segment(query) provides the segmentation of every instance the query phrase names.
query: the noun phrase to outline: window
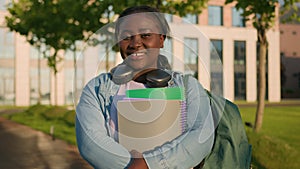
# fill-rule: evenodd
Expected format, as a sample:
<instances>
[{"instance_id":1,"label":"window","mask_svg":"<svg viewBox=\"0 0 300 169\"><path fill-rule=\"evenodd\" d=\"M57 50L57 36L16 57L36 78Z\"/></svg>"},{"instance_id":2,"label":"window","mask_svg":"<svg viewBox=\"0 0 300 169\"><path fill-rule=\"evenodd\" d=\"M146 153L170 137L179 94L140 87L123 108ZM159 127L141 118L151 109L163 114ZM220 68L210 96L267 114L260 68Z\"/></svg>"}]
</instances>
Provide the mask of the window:
<instances>
[{"instance_id":1,"label":"window","mask_svg":"<svg viewBox=\"0 0 300 169\"><path fill-rule=\"evenodd\" d=\"M76 47L75 56L77 60L82 59L81 54L82 56L82 43L80 41L76 41L75 43ZM63 57L67 60L69 60L73 61L74 59L74 52L71 50L69 49L65 51L65 56Z\"/></svg>"},{"instance_id":2,"label":"window","mask_svg":"<svg viewBox=\"0 0 300 169\"><path fill-rule=\"evenodd\" d=\"M280 30L280 34L284 34L284 31L282 30Z\"/></svg>"},{"instance_id":3,"label":"window","mask_svg":"<svg viewBox=\"0 0 300 169\"><path fill-rule=\"evenodd\" d=\"M8 3L11 3L11 0L0 0L0 10L6 10L8 5L11 5Z\"/></svg>"},{"instance_id":4,"label":"window","mask_svg":"<svg viewBox=\"0 0 300 169\"><path fill-rule=\"evenodd\" d=\"M293 52L293 56L297 56L297 52Z\"/></svg>"},{"instance_id":5,"label":"window","mask_svg":"<svg viewBox=\"0 0 300 169\"><path fill-rule=\"evenodd\" d=\"M97 45L99 56L98 54L99 66L98 73L106 72L110 70L111 68L115 66L116 62L116 58L117 54L113 49L113 47L110 41L111 41L112 36L105 36L100 35L98 41L102 42ZM108 62L105 61L107 60ZM107 51L106 49L107 47ZM109 70L106 70L107 69Z\"/></svg>"},{"instance_id":6,"label":"window","mask_svg":"<svg viewBox=\"0 0 300 169\"><path fill-rule=\"evenodd\" d=\"M232 9L232 26L239 27L245 27L245 20L243 16L240 15L244 12L243 11L242 9L237 10L234 6Z\"/></svg>"},{"instance_id":7,"label":"window","mask_svg":"<svg viewBox=\"0 0 300 169\"><path fill-rule=\"evenodd\" d=\"M49 46L47 50L45 46L46 45L42 45L40 49L34 46L31 46L30 49L30 58L33 59L39 59L37 58L44 59L46 57L50 56L50 51Z\"/></svg>"},{"instance_id":8,"label":"window","mask_svg":"<svg viewBox=\"0 0 300 169\"><path fill-rule=\"evenodd\" d=\"M222 26L223 24L223 10L222 6L209 6L208 9L208 17L209 17L208 19L209 25L218 26Z\"/></svg>"},{"instance_id":9,"label":"window","mask_svg":"<svg viewBox=\"0 0 300 169\"><path fill-rule=\"evenodd\" d=\"M39 71L37 67L32 67L34 68L30 68L30 102L31 104L35 104L38 102L39 96L39 92L41 92L41 100L40 100L42 104L49 104L50 102L50 69L47 67L41 68ZM39 72L40 70L40 78L39 76Z\"/></svg>"},{"instance_id":10,"label":"window","mask_svg":"<svg viewBox=\"0 0 300 169\"><path fill-rule=\"evenodd\" d=\"M221 40L211 40L210 53L210 66L211 84L211 91L216 94L219 95L223 96L223 69L222 65L223 51L223 41Z\"/></svg>"},{"instance_id":11,"label":"window","mask_svg":"<svg viewBox=\"0 0 300 169\"><path fill-rule=\"evenodd\" d=\"M70 50L66 50L65 55L64 57L66 57L63 59L73 61L74 59L74 52ZM82 51L77 50L75 53L76 60L81 59L82 59L81 55Z\"/></svg>"},{"instance_id":12,"label":"window","mask_svg":"<svg viewBox=\"0 0 300 169\"><path fill-rule=\"evenodd\" d=\"M235 99L238 100L246 100L246 42L244 41L234 41L234 89Z\"/></svg>"},{"instance_id":13,"label":"window","mask_svg":"<svg viewBox=\"0 0 300 169\"><path fill-rule=\"evenodd\" d=\"M211 40L211 50L210 48L211 56L211 61L215 62L214 63L218 62L222 62L223 52L223 41L221 40Z\"/></svg>"},{"instance_id":14,"label":"window","mask_svg":"<svg viewBox=\"0 0 300 169\"><path fill-rule=\"evenodd\" d=\"M14 34L11 32L9 32L4 29L1 29L0 27L0 58L13 58L15 57L15 53L14 38Z\"/></svg>"},{"instance_id":15,"label":"window","mask_svg":"<svg viewBox=\"0 0 300 169\"><path fill-rule=\"evenodd\" d=\"M0 0L0 10L6 10L6 0Z\"/></svg>"},{"instance_id":16,"label":"window","mask_svg":"<svg viewBox=\"0 0 300 169\"><path fill-rule=\"evenodd\" d=\"M173 21L173 18L171 14L164 14L166 21L169 23Z\"/></svg>"},{"instance_id":17,"label":"window","mask_svg":"<svg viewBox=\"0 0 300 169\"><path fill-rule=\"evenodd\" d=\"M184 17L183 18L183 23L199 24L198 23L198 15L194 14L188 14Z\"/></svg>"},{"instance_id":18,"label":"window","mask_svg":"<svg viewBox=\"0 0 300 169\"><path fill-rule=\"evenodd\" d=\"M75 73L73 68L67 68L69 69L65 69L65 104L73 104L73 99L76 103L77 102L80 92L80 91L83 87L83 69L81 68L77 68L76 74L77 72L76 79L76 87L74 82L75 80ZM75 87L77 88L75 91Z\"/></svg>"},{"instance_id":19,"label":"window","mask_svg":"<svg viewBox=\"0 0 300 169\"><path fill-rule=\"evenodd\" d=\"M171 37L167 37L164 42L164 48L161 48L160 53L168 58L169 64L172 65L173 59L173 46L172 39Z\"/></svg>"},{"instance_id":20,"label":"window","mask_svg":"<svg viewBox=\"0 0 300 169\"><path fill-rule=\"evenodd\" d=\"M198 67L198 39L196 38L184 38L184 57L185 71L187 74L191 74L197 77Z\"/></svg>"},{"instance_id":21,"label":"window","mask_svg":"<svg viewBox=\"0 0 300 169\"><path fill-rule=\"evenodd\" d=\"M15 89L14 85L15 81L13 80L15 79L14 72L15 74L14 68L1 68L0 66L0 104L5 105L13 105L15 100Z\"/></svg>"}]
</instances>

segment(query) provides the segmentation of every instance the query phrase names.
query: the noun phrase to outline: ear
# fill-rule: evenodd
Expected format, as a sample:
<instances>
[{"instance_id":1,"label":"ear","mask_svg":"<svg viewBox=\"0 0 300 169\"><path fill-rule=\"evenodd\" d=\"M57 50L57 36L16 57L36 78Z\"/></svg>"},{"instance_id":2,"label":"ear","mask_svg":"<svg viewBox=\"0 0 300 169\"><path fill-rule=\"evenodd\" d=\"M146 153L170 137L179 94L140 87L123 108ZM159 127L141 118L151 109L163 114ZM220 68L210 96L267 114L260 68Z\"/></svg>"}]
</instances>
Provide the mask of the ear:
<instances>
[{"instance_id":1,"label":"ear","mask_svg":"<svg viewBox=\"0 0 300 169\"><path fill-rule=\"evenodd\" d=\"M164 41L165 39L163 35L161 33L160 36L160 41L159 39L160 43L160 48L163 48L164 46Z\"/></svg>"}]
</instances>

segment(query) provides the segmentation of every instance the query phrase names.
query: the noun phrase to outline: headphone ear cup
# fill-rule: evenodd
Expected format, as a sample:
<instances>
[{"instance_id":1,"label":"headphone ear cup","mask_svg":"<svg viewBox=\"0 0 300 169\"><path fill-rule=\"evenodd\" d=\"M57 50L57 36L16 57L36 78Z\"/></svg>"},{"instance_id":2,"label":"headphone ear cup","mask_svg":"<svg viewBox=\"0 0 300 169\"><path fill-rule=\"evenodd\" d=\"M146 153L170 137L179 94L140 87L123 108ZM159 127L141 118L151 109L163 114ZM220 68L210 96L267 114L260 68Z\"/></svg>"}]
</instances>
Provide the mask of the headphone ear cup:
<instances>
[{"instance_id":1,"label":"headphone ear cup","mask_svg":"<svg viewBox=\"0 0 300 169\"><path fill-rule=\"evenodd\" d=\"M167 86L170 79L171 79L171 75L165 71L160 69L157 69L153 70L148 73L147 72L146 79L146 85L149 87L155 88L160 87L165 87Z\"/></svg>"},{"instance_id":2,"label":"headphone ear cup","mask_svg":"<svg viewBox=\"0 0 300 169\"><path fill-rule=\"evenodd\" d=\"M131 79L132 81L133 75L133 71L134 73L133 69L125 64L121 64L111 70L112 77L112 81L117 84L119 85L124 84L130 81Z\"/></svg>"}]
</instances>

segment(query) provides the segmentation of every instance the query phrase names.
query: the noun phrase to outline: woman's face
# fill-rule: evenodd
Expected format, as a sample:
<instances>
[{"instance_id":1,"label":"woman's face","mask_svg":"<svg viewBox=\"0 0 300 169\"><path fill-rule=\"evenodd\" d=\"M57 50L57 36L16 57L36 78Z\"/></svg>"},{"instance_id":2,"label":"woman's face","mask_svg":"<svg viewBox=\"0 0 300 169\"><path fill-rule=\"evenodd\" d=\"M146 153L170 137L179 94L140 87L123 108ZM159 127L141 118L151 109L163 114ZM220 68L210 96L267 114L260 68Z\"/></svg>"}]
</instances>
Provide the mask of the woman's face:
<instances>
[{"instance_id":1,"label":"woman's face","mask_svg":"<svg viewBox=\"0 0 300 169\"><path fill-rule=\"evenodd\" d=\"M141 14L134 14L123 18L119 26L120 27L118 36L119 40L119 46L122 57L129 66L136 70L141 70L147 68L157 68L157 61L160 49L163 48L164 38L158 25L155 19L149 15L140 13Z\"/></svg>"}]
</instances>

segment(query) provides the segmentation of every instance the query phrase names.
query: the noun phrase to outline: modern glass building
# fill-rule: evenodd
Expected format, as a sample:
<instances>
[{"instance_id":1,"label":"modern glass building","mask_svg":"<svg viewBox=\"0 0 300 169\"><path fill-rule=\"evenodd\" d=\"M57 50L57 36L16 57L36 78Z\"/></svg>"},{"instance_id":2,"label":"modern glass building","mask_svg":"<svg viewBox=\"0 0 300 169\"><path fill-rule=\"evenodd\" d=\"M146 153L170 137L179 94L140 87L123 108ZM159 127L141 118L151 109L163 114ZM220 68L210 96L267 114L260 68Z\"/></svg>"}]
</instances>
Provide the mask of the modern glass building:
<instances>
[{"instance_id":1,"label":"modern glass building","mask_svg":"<svg viewBox=\"0 0 300 169\"><path fill-rule=\"evenodd\" d=\"M210 0L207 8L199 15L188 15L184 18L180 18L175 16L166 16L170 24L172 35L166 42L162 53L167 56L174 69L180 71L191 74L197 78L205 88L223 96L230 100L244 100L252 102L257 100L257 36L256 31L252 26L250 22L246 22L240 15L241 11L236 9L233 4L224 5L225 0ZM0 0L0 104L27 105L34 104L39 101L44 104L56 104L60 105L69 104L73 104L77 99L81 89L91 78L102 72L106 72L105 57L105 48L101 45L94 47L89 47L84 50L80 47L75 53L71 51L62 51L58 54L65 59L58 66L58 72L55 79L52 72L47 65L47 61L43 56L43 49L38 49L30 45L26 42L25 38L16 33L10 31L5 26L4 18L7 13L5 5L10 0ZM267 99L271 102L275 102L280 101L280 42L278 23L276 23L273 29L268 32L269 43L268 58L268 81L267 85L268 91ZM122 61L119 53L110 52L108 58L109 69ZM76 77L75 79L74 59L74 55L77 59L76 64ZM77 93L75 98L73 93ZM218 66L221 62L222 66Z\"/></svg>"}]
</instances>

